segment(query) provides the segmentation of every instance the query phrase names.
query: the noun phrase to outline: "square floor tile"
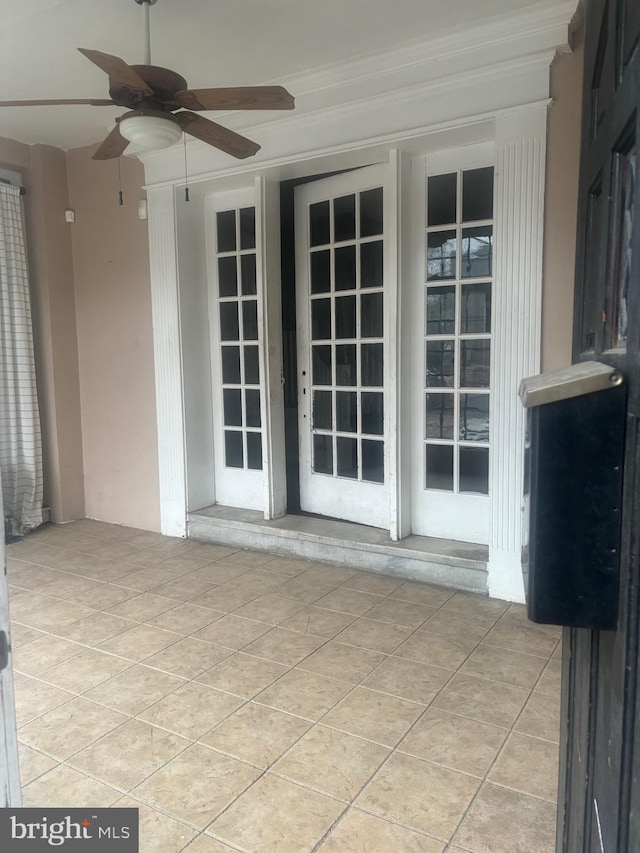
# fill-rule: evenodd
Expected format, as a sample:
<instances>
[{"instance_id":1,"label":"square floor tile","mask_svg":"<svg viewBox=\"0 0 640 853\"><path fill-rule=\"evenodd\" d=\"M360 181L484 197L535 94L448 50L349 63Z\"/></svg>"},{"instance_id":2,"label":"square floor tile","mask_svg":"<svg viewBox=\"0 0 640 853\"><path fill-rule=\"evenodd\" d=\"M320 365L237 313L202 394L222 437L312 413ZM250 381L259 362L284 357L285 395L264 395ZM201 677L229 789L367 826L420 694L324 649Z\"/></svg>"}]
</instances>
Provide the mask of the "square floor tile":
<instances>
[{"instance_id":1,"label":"square floor tile","mask_svg":"<svg viewBox=\"0 0 640 853\"><path fill-rule=\"evenodd\" d=\"M196 836L196 830L182 822L168 816L158 810L130 797L125 797L115 803L113 807L124 808L137 808L139 812L139 853L179 853L184 849L186 844Z\"/></svg>"},{"instance_id":2,"label":"square floor tile","mask_svg":"<svg viewBox=\"0 0 640 853\"><path fill-rule=\"evenodd\" d=\"M134 665L113 678L102 683L86 693L85 697L127 715L135 715L186 682L182 679L142 665Z\"/></svg>"},{"instance_id":3,"label":"square floor tile","mask_svg":"<svg viewBox=\"0 0 640 853\"><path fill-rule=\"evenodd\" d=\"M61 605L63 602L50 596L41 595L36 592L25 593L23 592L11 598L10 607L11 620L30 625L29 617L40 611L45 611L52 607ZM44 625L42 630L49 631L48 626Z\"/></svg>"},{"instance_id":4,"label":"square floor tile","mask_svg":"<svg viewBox=\"0 0 640 853\"><path fill-rule=\"evenodd\" d=\"M298 667L305 670L353 684L357 684L385 660L385 656L376 652L332 641L328 641L319 649L301 662Z\"/></svg>"},{"instance_id":5,"label":"square floor tile","mask_svg":"<svg viewBox=\"0 0 640 853\"><path fill-rule=\"evenodd\" d=\"M349 589L344 587L340 587L330 592L315 602L317 606L336 611L348 613L357 616L362 615L371 609L382 600L381 596Z\"/></svg>"},{"instance_id":6,"label":"square floor tile","mask_svg":"<svg viewBox=\"0 0 640 853\"><path fill-rule=\"evenodd\" d=\"M360 617L335 637L337 642L349 644L379 652L389 654L395 651L401 643L413 633L413 629L365 617Z\"/></svg>"},{"instance_id":7,"label":"square floor tile","mask_svg":"<svg viewBox=\"0 0 640 853\"><path fill-rule=\"evenodd\" d=\"M264 552L242 549L234 552L223 559L226 564L241 566L250 569L254 569L264 564L269 562L273 559L273 555Z\"/></svg>"},{"instance_id":8,"label":"square floor tile","mask_svg":"<svg viewBox=\"0 0 640 853\"><path fill-rule=\"evenodd\" d=\"M213 643L232 650L239 650L272 629L272 625L232 615L226 615L207 626L194 634L194 638Z\"/></svg>"},{"instance_id":9,"label":"square floor tile","mask_svg":"<svg viewBox=\"0 0 640 853\"><path fill-rule=\"evenodd\" d=\"M78 655L55 666L39 674L42 679L62 689L79 694L83 693L128 668L131 664L127 661L94 649L85 649Z\"/></svg>"},{"instance_id":10,"label":"square floor tile","mask_svg":"<svg viewBox=\"0 0 640 853\"><path fill-rule=\"evenodd\" d=\"M72 623L98 612L90 607L60 601L56 601L51 604L21 617L19 621L31 627L48 632L55 632L58 628Z\"/></svg>"},{"instance_id":11,"label":"square floor tile","mask_svg":"<svg viewBox=\"0 0 640 853\"><path fill-rule=\"evenodd\" d=\"M30 808L43 807L52 808L110 807L121 797L121 792L65 765L58 765L22 789L23 807Z\"/></svg>"},{"instance_id":12,"label":"square floor tile","mask_svg":"<svg viewBox=\"0 0 640 853\"><path fill-rule=\"evenodd\" d=\"M143 592L153 589L174 580L174 576L169 572L159 567L153 567L131 572L118 579L119 585Z\"/></svg>"},{"instance_id":13,"label":"square floor tile","mask_svg":"<svg viewBox=\"0 0 640 853\"><path fill-rule=\"evenodd\" d=\"M208 581L217 586L224 585L240 577L250 570L240 566L229 565L222 562L215 562L198 569L191 573L192 577Z\"/></svg>"},{"instance_id":14,"label":"square floor tile","mask_svg":"<svg viewBox=\"0 0 640 853\"><path fill-rule=\"evenodd\" d=\"M402 585L403 581L397 578L376 574L372 572L358 572L343 583L344 587L374 594L386 596Z\"/></svg>"},{"instance_id":15,"label":"square floor tile","mask_svg":"<svg viewBox=\"0 0 640 853\"><path fill-rule=\"evenodd\" d=\"M549 853L555 849L555 832L556 810L551 803L485 783L454 837L454 843L475 853Z\"/></svg>"},{"instance_id":16,"label":"square floor tile","mask_svg":"<svg viewBox=\"0 0 640 853\"><path fill-rule=\"evenodd\" d=\"M98 612L98 613L57 629L55 633L59 636L90 646L97 646L102 642L127 630L135 625L134 621L106 613Z\"/></svg>"},{"instance_id":17,"label":"square floor tile","mask_svg":"<svg viewBox=\"0 0 640 853\"><path fill-rule=\"evenodd\" d=\"M307 572L284 582L272 590L273 594L297 600L307 604L312 604L333 591L337 585L319 582L313 578L307 578Z\"/></svg>"},{"instance_id":18,"label":"square floor tile","mask_svg":"<svg viewBox=\"0 0 640 853\"><path fill-rule=\"evenodd\" d=\"M443 853L444 845L440 842L354 808L350 808L337 824L333 827L319 849L323 853Z\"/></svg>"},{"instance_id":19,"label":"square floor tile","mask_svg":"<svg viewBox=\"0 0 640 853\"><path fill-rule=\"evenodd\" d=\"M554 802L557 798L559 749L556 744L512 732L491 771L487 779L493 783Z\"/></svg>"},{"instance_id":20,"label":"square floor tile","mask_svg":"<svg viewBox=\"0 0 640 853\"><path fill-rule=\"evenodd\" d=\"M24 646L37 639L40 639L48 635L43 632L36 629L25 626L17 622L12 622L10 630L12 649L15 651L20 646Z\"/></svg>"},{"instance_id":21,"label":"square floor tile","mask_svg":"<svg viewBox=\"0 0 640 853\"><path fill-rule=\"evenodd\" d=\"M449 770L406 755L394 753L376 774L356 801L357 805L384 818L396 821L411 829L422 831L440 840L448 841L467 809L480 784L478 780L464 774Z\"/></svg>"},{"instance_id":22,"label":"square floor tile","mask_svg":"<svg viewBox=\"0 0 640 853\"><path fill-rule=\"evenodd\" d=\"M128 790L142 781L189 745L189 741L137 720L130 720L122 726L106 735L69 759L68 763L76 769L88 773L106 783L124 790Z\"/></svg>"},{"instance_id":23,"label":"square floor tile","mask_svg":"<svg viewBox=\"0 0 640 853\"><path fill-rule=\"evenodd\" d=\"M322 720L323 724L357 736L363 737L386 746L395 746L424 711L424 706L419 704L364 688L358 687L337 704Z\"/></svg>"},{"instance_id":24,"label":"square floor tile","mask_svg":"<svg viewBox=\"0 0 640 853\"><path fill-rule=\"evenodd\" d=\"M319 719L352 689L349 684L331 679L312 673L299 670L292 670L256 697L256 701L267 706L314 721Z\"/></svg>"},{"instance_id":25,"label":"square floor tile","mask_svg":"<svg viewBox=\"0 0 640 853\"><path fill-rule=\"evenodd\" d=\"M91 606L99 610L106 610L132 598L138 595L138 591L109 583L102 583L98 586L93 588L91 592ZM79 595L77 596L70 596L66 601L82 604L87 600L84 596Z\"/></svg>"},{"instance_id":26,"label":"square floor tile","mask_svg":"<svg viewBox=\"0 0 640 853\"><path fill-rule=\"evenodd\" d=\"M302 559L285 557L277 557L266 563L261 565L260 570L281 575L285 577L294 577L299 575L311 568L314 563Z\"/></svg>"},{"instance_id":27,"label":"square floor tile","mask_svg":"<svg viewBox=\"0 0 640 853\"><path fill-rule=\"evenodd\" d=\"M367 612L367 617L376 620L417 630L430 616L436 612L433 608L423 605L410 603L390 598L386 598Z\"/></svg>"},{"instance_id":28,"label":"square floor tile","mask_svg":"<svg viewBox=\"0 0 640 853\"><path fill-rule=\"evenodd\" d=\"M357 618L351 615L328 610L311 605L302 610L282 624L283 628L305 634L322 637L329 639L335 636L353 622Z\"/></svg>"},{"instance_id":29,"label":"square floor tile","mask_svg":"<svg viewBox=\"0 0 640 853\"><path fill-rule=\"evenodd\" d=\"M243 650L248 654L289 666L293 666L301 662L325 643L326 639L291 631L285 628L274 628L247 646Z\"/></svg>"},{"instance_id":30,"label":"square floor tile","mask_svg":"<svg viewBox=\"0 0 640 853\"><path fill-rule=\"evenodd\" d=\"M195 743L165 765L140 785L134 789L134 796L202 829L222 811L260 775L261 771L230 757L222 755Z\"/></svg>"},{"instance_id":31,"label":"square floor tile","mask_svg":"<svg viewBox=\"0 0 640 853\"><path fill-rule=\"evenodd\" d=\"M472 641L479 643L496 622L494 616L475 615L442 609L435 612L422 626L422 630L453 639Z\"/></svg>"},{"instance_id":32,"label":"square floor tile","mask_svg":"<svg viewBox=\"0 0 640 853\"><path fill-rule=\"evenodd\" d=\"M73 693L68 692L33 678L27 678L15 684L15 703L17 724L18 728L59 706L75 698Z\"/></svg>"},{"instance_id":33,"label":"square floor tile","mask_svg":"<svg viewBox=\"0 0 640 853\"><path fill-rule=\"evenodd\" d=\"M555 629L551 629L547 626L535 624L518 616L511 611L507 612L484 637L485 644L499 647L510 651L539 656L548 659L553 652L557 644L559 635Z\"/></svg>"},{"instance_id":34,"label":"square floor tile","mask_svg":"<svg viewBox=\"0 0 640 853\"><path fill-rule=\"evenodd\" d=\"M560 700L562 671L561 661L552 659L550 660L535 687L535 692L542 693L555 699L559 702Z\"/></svg>"},{"instance_id":35,"label":"square floor tile","mask_svg":"<svg viewBox=\"0 0 640 853\"><path fill-rule=\"evenodd\" d=\"M220 842L207 835L200 835L186 848L184 849L184 853L233 853L234 848Z\"/></svg>"},{"instance_id":36,"label":"square floor tile","mask_svg":"<svg viewBox=\"0 0 640 853\"><path fill-rule=\"evenodd\" d=\"M59 759L63 760L77 752L126 721L126 717L116 712L88 701L82 698L77 698L55 709L27 724L20 731L20 738L23 743Z\"/></svg>"},{"instance_id":37,"label":"square floor tile","mask_svg":"<svg viewBox=\"0 0 640 853\"><path fill-rule=\"evenodd\" d=\"M292 599L288 599L281 596L266 594L242 606L235 611L235 615L253 619L275 625L282 623L304 607L303 603Z\"/></svg>"},{"instance_id":38,"label":"square floor tile","mask_svg":"<svg viewBox=\"0 0 640 853\"><path fill-rule=\"evenodd\" d=\"M529 689L536 683L544 666L544 660L531 655L525 655L485 645L481 645L474 650L460 669L461 674L474 676Z\"/></svg>"},{"instance_id":39,"label":"square floor tile","mask_svg":"<svg viewBox=\"0 0 640 853\"><path fill-rule=\"evenodd\" d=\"M358 575L365 574L354 569L322 563L314 563L309 570L305 573L305 577L322 583L330 583L336 585L340 585Z\"/></svg>"},{"instance_id":40,"label":"square floor tile","mask_svg":"<svg viewBox=\"0 0 640 853\"><path fill-rule=\"evenodd\" d=\"M136 621L142 622L168 610L175 606L175 600L165 597L154 595L150 593L144 593L130 598L105 609L109 613Z\"/></svg>"},{"instance_id":41,"label":"square floor tile","mask_svg":"<svg viewBox=\"0 0 640 853\"><path fill-rule=\"evenodd\" d=\"M455 675L434 701L433 707L493 725L510 728L522 709L528 697L528 691L508 685L460 675Z\"/></svg>"},{"instance_id":42,"label":"square floor tile","mask_svg":"<svg viewBox=\"0 0 640 853\"><path fill-rule=\"evenodd\" d=\"M192 679L198 676L230 654L229 650L216 645L192 638L183 638L145 660L145 665L156 668L181 677Z\"/></svg>"},{"instance_id":43,"label":"square floor tile","mask_svg":"<svg viewBox=\"0 0 640 853\"><path fill-rule=\"evenodd\" d=\"M240 708L201 739L202 743L240 759L264 768L268 767L296 742L309 728L312 723L264 706L248 703Z\"/></svg>"},{"instance_id":44,"label":"square floor tile","mask_svg":"<svg viewBox=\"0 0 640 853\"><path fill-rule=\"evenodd\" d=\"M476 776L483 777L487 773L506 739L508 732L503 729L429 708L398 746L398 750L446 767Z\"/></svg>"},{"instance_id":45,"label":"square floor tile","mask_svg":"<svg viewBox=\"0 0 640 853\"><path fill-rule=\"evenodd\" d=\"M470 615L483 615L492 617L497 620L509 607L508 603L497 599L492 599L485 595L463 592L457 592L447 600L443 606L443 610L451 610Z\"/></svg>"},{"instance_id":46,"label":"square floor tile","mask_svg":"<svg viewBox=\"0 0 640 853\"><path fill-rule=\"evenodd\" d=\"M235 581L230 581L207 592L193 599L190 603L210 609L219 613L229 614L260 596L260 590L236 584Z\"/></svg>"},{"instance_id":47,"label":"square floor tile","mask_svg":"<svg viewBox=\"0 0 640 853\"><path fill-rule=\"evenodd\" d=\"M99 649L114 655L118 655L131 661L140 662L182 638L177 634L145 625L136 625L136 626L100 644Z\"/></svg>"},{"instance_id":48,"label":"square floor tile","mask_svg":"<svg viewBox=\"0 0 640 853\"><path fill-rule=\"evenodd\" d=\"M191 681L184 685L140 713L139 718L149 723L169 730L181 736L194 740L200 737L238 708L243 703L240 699Z\"/></svg>"},{"instance_id":49,"label":"square floor tile","mask_svg":"<svg viewBox=\"0 0 640 853\"><path fill-rule=\"evenodd\" d=\"M233 653L198 677L197 681L222 691L247 699L252 698L288 671L288 667L242 653Z\"/></svg>"},{"instance_id":50,"label":"square floor tile","mask_svg":"<svg viewBox=\"0 0 640 853\"><path fill-rule=\"evenodd\" d=\"M163 596L174 599L181 602L185 602L199 595L205 594L216 586L204 580L187 577L175 578L169 581L151 589L152 594Z\"/></svg>"},{"instance_id":51,"label":"square floor tile","mask_svg":"<svg viewBox=\"0 0 640 853\"><path fill-rule=\"evenodd\" d=\"M208 828L209 832L245 850L260 851L312 851L345 807L335 800L274 776L267 774L257 782Z\"/></svg>"},{"instance_id":52,"label":"square floor tile","mask_svg":"<svg viewBox=\"0 0 640 853\"><path fill-rule=\"evenodd\" d=\"M418 630L395 650L394 654L401 657L426 663L452 670L457 669L466 659L476 646L475 641L465 638L453 638L441 635L436 632L430 632L423 630Z\"/></svg>"},{"instance_id":53,"label":"square floor tile","mask_svg":"<svg viewBox=\"0 0 640 853\"><path fill-rule=\"evenodd\" d=\"M362 686L425 705L429 704L437 693L451 676L451 672L442 668L394 657L389 657L363 682Z\"/></svg>"},{"instance_id":54,"label":"square floor tile","mask_svg":"<svg viewBox=\"0 0 640 853\"><path fill-rule=\"evenodd\" d=\"M390 753L386 747L317 724L299 740L273 767L273 771L305 786L347 802L354 798Z\"/></svg>"},{"instance_id":55,"label":"square floor tile","mask_svg":"<svg viewBox=\"0 0 640 853\"><path fill-rule=\"evenodd\" d=\"M389 597L395 599L403 600L411 603L420 604L435 608L439 608L456 593L454 590L437 587L427 584L408 581L404 583L391 593Z\"/></svg>"}]
</instances>

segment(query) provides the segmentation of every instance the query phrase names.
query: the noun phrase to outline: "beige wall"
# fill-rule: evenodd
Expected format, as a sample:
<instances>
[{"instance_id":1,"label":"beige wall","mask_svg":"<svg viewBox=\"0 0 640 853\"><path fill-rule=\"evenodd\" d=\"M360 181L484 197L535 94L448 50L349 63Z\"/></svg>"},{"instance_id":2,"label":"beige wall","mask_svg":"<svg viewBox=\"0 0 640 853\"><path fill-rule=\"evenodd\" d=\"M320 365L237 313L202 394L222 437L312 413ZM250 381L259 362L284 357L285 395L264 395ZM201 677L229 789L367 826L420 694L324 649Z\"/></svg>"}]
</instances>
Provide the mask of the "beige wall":
<instances>
[{"instance_id":1,"label":"beige wall","mask_svg":"<svg viewBox=\"0 0 640 853\"><path fill-rule=\"evenodd\" d=\"M84 486L76 330L70 232L64 217L64 209L68 206L65 152L45 145L28 146L12 140L0 139L0 166L20 172L28 191L24 201L28 248L36 365L43 445L45 505L50 506L53 520L61 522L84 516Z\"/></svg>"},{"instance_id":2,"label":"beige wall","mask_svg":"<svg viewBox=\"0 0 640 853\"><path fill-rule=\"evenodd\" d=\"M574 53L559 55L552 66L550 91L553 102L549 110L544 233L542 331L542 371L548 371L571 364L573 301L580 138L583 50L579 34L574 43Z\"/></svg>"},{"instance_id":3,"label":"beige wall","mask_svg":"<svg viewBox=\"0 0 640 853\"><path fill-rule=\"evenodd\" d=\"M144 198L143 169L138 161L126 157L120 158L124 206L118 204L118 162L91 160L94 147L71 150L67 155L70 206L75 210L76 220L71 228L73 252L83 435L85 500L87 517L158 531L160 524L154 370L147 223L138 218L138 201Z\"/></svg>"}]
</instances>

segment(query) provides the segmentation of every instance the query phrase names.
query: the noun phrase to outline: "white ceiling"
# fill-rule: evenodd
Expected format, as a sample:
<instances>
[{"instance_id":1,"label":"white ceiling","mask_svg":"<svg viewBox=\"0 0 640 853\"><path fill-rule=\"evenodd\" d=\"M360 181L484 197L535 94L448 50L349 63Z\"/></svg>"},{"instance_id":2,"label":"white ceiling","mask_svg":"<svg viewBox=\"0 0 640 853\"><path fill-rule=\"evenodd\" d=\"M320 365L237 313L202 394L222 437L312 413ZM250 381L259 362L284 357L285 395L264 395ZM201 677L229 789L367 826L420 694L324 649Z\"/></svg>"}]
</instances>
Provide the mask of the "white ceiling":
<instances>
[{"instance_id":1,"label":"white ceiling","mask_svg":"<svg viewBox=\"0 0 640 853\"><path fill-rule=\"evenodd\" d=\"M179 71L193 88L236 85L253 85L284 80L294 95L302 94L295 86L295 76L301 72L435 37L525 9L554 7L554 0L159 0L151 9L152 63ZM93 48L120 56L130 63L142 63L144 47L144 12L133 0L0 0L0 100L43 98L108 98L106 75L76 51L76 47ZM81 106L0 108L0 135L31 144L41 142L68 149L102 140L121 108Z\"/></svg>"}]
</instances>

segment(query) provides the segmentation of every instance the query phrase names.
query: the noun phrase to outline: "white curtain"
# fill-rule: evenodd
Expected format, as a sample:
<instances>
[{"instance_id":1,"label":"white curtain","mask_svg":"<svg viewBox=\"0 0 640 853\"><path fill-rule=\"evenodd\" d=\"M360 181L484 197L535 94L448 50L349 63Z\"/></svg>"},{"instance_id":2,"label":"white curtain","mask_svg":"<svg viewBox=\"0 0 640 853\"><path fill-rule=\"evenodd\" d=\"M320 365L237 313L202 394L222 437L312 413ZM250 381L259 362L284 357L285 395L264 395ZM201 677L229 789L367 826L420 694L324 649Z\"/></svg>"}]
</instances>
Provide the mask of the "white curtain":
<instances>
[{"instance_id":1,"label":"white curtain","mask_svg":"<svg viewBox=\"0 0 640 853\"><path fill-rule=\"evenodd\" d=\"M0 467L4 505L5 525L8 519L11 534L20 535L42 523L43 484L42 451L39 412L36 390L30 300L22 213L19 188L0 183Z\"/></svg>"}]
</instances>

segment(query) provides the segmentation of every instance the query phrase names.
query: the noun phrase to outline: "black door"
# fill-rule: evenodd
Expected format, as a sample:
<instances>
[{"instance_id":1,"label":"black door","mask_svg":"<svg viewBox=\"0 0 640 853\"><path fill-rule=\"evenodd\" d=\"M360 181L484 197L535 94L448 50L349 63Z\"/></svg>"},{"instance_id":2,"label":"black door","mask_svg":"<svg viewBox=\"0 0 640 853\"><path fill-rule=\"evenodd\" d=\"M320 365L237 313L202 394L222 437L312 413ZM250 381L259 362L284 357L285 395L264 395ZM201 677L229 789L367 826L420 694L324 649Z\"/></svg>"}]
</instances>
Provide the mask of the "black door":
<instances>
[{"instance_id":1,"label":"black door","mask_svg":"<svg viewBox=\"0 0 640 853\"><path fill-rule=\"evenodd\" d=\"M595 359L614 365L625 374L629 390L622 512L621 562L618 627L614 632L565 628L563 660L563 725L558 832L558 852L596 851L610 853L637 853L640 849L640 700L638 675L640 548L640 214L637 185L640 132L640 0L587 0L585 12L585 65L574 340L574 360Z\"/></svg>"}]
</instances>

